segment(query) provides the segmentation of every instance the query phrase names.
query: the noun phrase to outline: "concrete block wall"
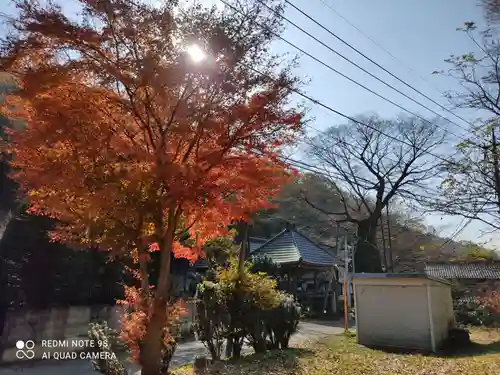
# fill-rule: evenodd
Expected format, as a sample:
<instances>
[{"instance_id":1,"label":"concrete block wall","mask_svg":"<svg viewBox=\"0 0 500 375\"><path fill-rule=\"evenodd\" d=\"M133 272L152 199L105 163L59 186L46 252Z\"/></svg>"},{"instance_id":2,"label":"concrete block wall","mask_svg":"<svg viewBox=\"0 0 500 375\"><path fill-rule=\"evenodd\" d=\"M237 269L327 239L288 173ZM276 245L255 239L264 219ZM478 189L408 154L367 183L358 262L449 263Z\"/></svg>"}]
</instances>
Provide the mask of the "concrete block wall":
<instances>
[{"instance_id":1,"label":"concrete block wall","mask_svg":"<svg viewBox=\"0 0 500 375\"><path fill-rule=\"evenodd\" d=\"M123 313L123 307L118 305L114 306L74 306L67 308L56 308L48 310L32 310L9 312L7 315L3 334L1 338L1 345L4 350L0 362L7 362L16 361L15 352L15 343L20 340L24 341L32 340L36 343L45 340L53 339L58 340L86 338L89 324L93 320L106 320L109 326L114 329L120 330L120 320ZM181 317L181 329L187 332L194 322L194 303L191 301L186 301L187 314Z\"/></svg>"},{"instance_id":2,"label":"concrete block wall","mask_svg":"<svg viewBox=\"0 0 500 375\"><path fill-rule=\"evenodd\" d=\"M39 341L43 339L63 339L67 337L74 337L82 335L86 335L91 316L91 308L86 306L81 307L57 308L47 310L32 310L8 312L6 320L2 340L4 345L14 344L17 340L28 340Z\"/></svg>"}]
</instances>

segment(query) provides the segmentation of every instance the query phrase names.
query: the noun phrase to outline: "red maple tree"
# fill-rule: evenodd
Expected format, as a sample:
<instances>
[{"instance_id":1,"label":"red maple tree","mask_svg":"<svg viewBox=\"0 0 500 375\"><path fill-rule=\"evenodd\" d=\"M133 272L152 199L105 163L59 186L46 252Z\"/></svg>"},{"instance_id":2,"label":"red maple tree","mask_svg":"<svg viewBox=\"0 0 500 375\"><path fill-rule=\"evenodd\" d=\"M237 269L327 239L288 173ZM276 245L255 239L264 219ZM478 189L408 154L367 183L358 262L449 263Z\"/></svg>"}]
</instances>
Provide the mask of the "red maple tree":
<instances>
[{"instance_id":1,"label":"red maple tree","mask_svg":"<svg viewBox=\"0 0 500 375\"><path fill-rule=\"evenodd\" d=\"M142 291L128 293L128 304L135 306L125 333L130 342L141 342L142 375L158 375L163 343L168 340L170 259L172 254L193 261L202 255L202 245L208 240L227 233L228 226L236 220L247 220L250 213L269 207L271 200L290 177L290 169L278 158L284 147L293 144L302 129L302 113L289 105L290 96L299 81L291 74L291 65L268 52L274 34L254 28L254 19L264 23L274 32L281 32L281 18L252 0L238 2L242 15L198 6L179 8L175 0L156 7L129 0L78 0L83 9L78 17L66 16L61 8L54 4L44 5L32 0L15 0L20 15L11 23L12 33L2 41L0 67L14 76L21 89L9 97L3 111L8 117L25 119L25 130L11 134L11 150L14 156L15 177L28 197L31 212L56 219L59 224L52 239L81 247L96 246L115 257L133 258L137 262ZM160 251L161 264L158 285L152 290L148 284L147 266L150 251ZM195 44L207 54L202 62L193 61L188 52ZM190 239L189 246L179 240L188 231ZM269 2L270 6L280 9L282 4Z\"/></svg>"}]
</instances>

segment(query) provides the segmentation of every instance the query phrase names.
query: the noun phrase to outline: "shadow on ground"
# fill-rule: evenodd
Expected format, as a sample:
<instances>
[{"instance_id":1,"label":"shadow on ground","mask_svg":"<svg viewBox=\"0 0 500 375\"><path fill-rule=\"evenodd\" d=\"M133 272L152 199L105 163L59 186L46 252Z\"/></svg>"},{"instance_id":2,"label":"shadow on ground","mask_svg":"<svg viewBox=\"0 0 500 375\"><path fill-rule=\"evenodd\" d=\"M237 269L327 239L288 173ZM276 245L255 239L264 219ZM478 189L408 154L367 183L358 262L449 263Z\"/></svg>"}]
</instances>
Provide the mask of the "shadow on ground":
<instances>
[{"instance_id":1,"label":"shadow on ground","mask_svg":"<svg viewBox=\"0 0 500 375\"><path fill-rule=\"evenodd\" d=\"M483 355L496 354L500 354L500 340L492 343L477 343L473 342L465 346L458 348L446 348L434 353L430 351L405 349L389 347L367 347L374 350L392 354L419 354L434 357L448 358L469 357L475 357Z\"/></svg>"},{"instance_id":2,"label":"shadow on ground","mask_svg":"<svg viewBox=\"0 0 500 375\"><path fill-rule=\"evenodd\" d=\"M242 363L256 361L260 361L280 359L294 359L301 358L313 355L313 351L306 348L289 348L282 350L272 350L265 353L257 354L252 354L244 356L240 359L236 360L228 360L227 363L233 363L237 362Z\"/></svg>"},{"instance_id":3,"label":"shadow on ground","mask_svg":"<svg viewBox=\"0 0 500 375\"><path fill-rule=\"evenodd\" d=\"M443 357L461 357L478 356L492 354L500 354L500 341L496 341L491 343L476 343L474 342L465 347L459 348L451 348L444 350L436 355Z\"/></svg>"}]
</instances>

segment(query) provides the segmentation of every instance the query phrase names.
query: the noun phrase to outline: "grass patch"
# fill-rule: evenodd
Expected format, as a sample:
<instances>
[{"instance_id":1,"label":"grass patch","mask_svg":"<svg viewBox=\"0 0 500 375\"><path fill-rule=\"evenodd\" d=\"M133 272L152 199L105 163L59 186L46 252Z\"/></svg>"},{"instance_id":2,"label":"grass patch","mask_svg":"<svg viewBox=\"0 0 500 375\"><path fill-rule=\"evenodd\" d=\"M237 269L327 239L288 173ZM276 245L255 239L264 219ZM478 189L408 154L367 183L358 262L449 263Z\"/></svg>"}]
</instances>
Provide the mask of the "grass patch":
<instances>
[{"instance_id":1,"label":"grass patch","mask_svg":"<svg viewBox=\"0 0 500 375\"><path fill-rule=\"evenodd\" d=\"M500 374L500 330L482 329L475 329L470 332L474 344L466 349L429 355L418 353L397 353L367 348L357 344L355 337L348 337L342 334L324 339L310 345L306 348L293 348L283 351L274 351L261 355L254 355L246 356L242 360L221 362L213 365L204 373L208 375L311 375L453 375L487 375ZM176 375L194 375L192 367L186 366L175 371Z\"/></svg>"},{"instance_id":2,"label":"grass patch","mask_svg":"<svg viewBox=\"0 0 500 375\"><path fill-rule=\"evenodd\" d=\"M392 352L384 350L371 349L358 345L354 338L346 338L332 337L315 345L321 346L328 351L336 353L342 358L338 365L329 367L329 370L316 372L319 374L326 374L330 371L340 371L345 375L359 375L363 374L386 375L408 375L412 374L431 375L453 374L472 375L487 375L500 373L498 366L500 362L500 330L492 330L480 329L471 331L471 336L473 343L470 347L452 351L444 351L440 353L433 354ZM310 369L310 374L316 374L314 370ZM329 366L326 360L323 365Z\"/></svg>"}]
</instances>

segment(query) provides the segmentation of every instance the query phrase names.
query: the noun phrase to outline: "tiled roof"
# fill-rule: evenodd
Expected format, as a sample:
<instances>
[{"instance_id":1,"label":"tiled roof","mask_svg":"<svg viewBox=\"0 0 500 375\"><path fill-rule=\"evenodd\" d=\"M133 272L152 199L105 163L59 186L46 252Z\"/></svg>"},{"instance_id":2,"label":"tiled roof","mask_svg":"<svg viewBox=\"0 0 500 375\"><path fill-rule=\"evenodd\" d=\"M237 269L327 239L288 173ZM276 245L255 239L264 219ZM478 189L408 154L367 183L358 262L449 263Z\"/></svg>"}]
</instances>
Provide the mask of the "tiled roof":
<instances>
[{"instance_id":1,"label":"tiled roof","mask_svg":"<svg viewBox=\"0 0 500 375\"><path fill-rule=\"evenodd\" d=\"M426 263L424 272L429 276L438 277L448 279L477 279L500 280L500 262L469 262L467 263Z\"/></svg>"},{"instance_id":2,"label":"tiled roof","mask_svg":"<svg viewBox=\"0 0 500 375\"><path fill-rule=\"evenodd\" d=\"M262 238L250 237L249 246L250 247L249 252L251 253L257 249L261 246L268 241L268 239Z\"/></svg>"},{"instance_id":3,"label":"tiled roof","mask_svg":"<svg viewBox=\"0 0 500 375\"><path fill-rule=\"evenodd\" d=\"M339 263L338 259L325 250L319 247L306 237L294 229L286 229L265 243L252 253L253 256L265 256L271 258L272 261L278 264L302 263L319 266L330 266L333 264Z\"/></svg>"}]
</instances>

